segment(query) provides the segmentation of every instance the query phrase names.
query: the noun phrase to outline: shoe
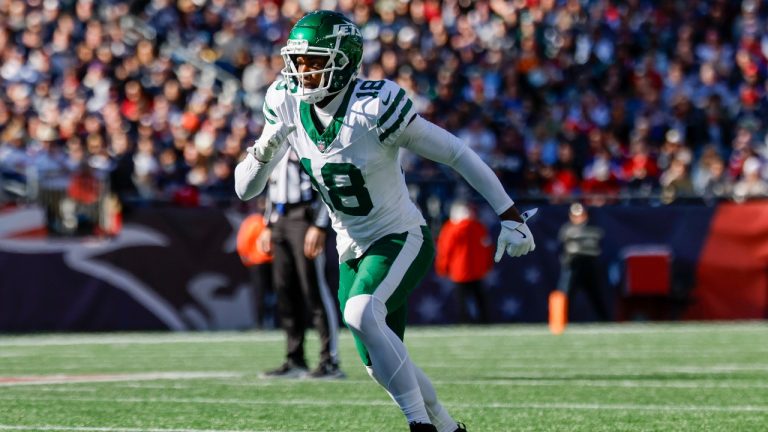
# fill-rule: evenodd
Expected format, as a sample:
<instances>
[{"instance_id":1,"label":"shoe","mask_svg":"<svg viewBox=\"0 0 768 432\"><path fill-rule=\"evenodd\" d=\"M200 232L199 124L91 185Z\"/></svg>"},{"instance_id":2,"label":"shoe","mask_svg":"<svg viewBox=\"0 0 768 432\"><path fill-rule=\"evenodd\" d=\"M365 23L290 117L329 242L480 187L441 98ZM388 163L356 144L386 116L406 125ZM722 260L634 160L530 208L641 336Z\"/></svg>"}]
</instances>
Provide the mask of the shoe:
<instances>
[{"instance_id":1,"label":"shoe","mask_svg":"<svg viewBox=\"0 0 768 432\"><path fill-rule=\"evenodd\" d=\"M409 423L410 431L411 432L437 432L437 428L433 425L428 423L421 423L411 422L413 423Z\"/></svg>"},{"instance_id":2,"label":"shoe","mask_svg":"<svg viewBox=\"0 0 768 432\"><path fill-rule=\"evenodd\" d=\"M338 364L329 362L323 362L318 365L316 369L312 370L307 377L314 379L342 379L346 378L346 374L339 368Z\"/></svg>"},{"instance_id":3,"label":"shoe","mask_svg":"<svg viewBox=\"0 0 768 432\"><path fill-rule=\"evenodd\" d=\"M457 425L457 429L453 432L467 432L466 426L462 423L458 422Z\"/></svg>"},{"instance_id":4,"label":"shoe","mask_svg":"<svg viewBox=\"0 0 768 432\"><path fill-rule=\"evenodd\" d=\"M263 373L260 375L264 378L302 378L308 375L308 370L306 365L297 364L291 360L288 360L277 368Z\"/></svg>"}]
</instances>

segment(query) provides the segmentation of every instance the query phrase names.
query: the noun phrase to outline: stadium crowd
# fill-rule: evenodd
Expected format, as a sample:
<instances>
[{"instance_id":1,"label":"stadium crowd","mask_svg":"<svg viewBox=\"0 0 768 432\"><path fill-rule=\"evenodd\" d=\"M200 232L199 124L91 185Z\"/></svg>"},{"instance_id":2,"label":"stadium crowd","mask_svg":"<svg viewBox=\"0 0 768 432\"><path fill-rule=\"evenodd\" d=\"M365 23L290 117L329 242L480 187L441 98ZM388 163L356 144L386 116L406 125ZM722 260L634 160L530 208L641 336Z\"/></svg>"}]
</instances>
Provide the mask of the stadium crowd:
<instances>
[{"instance_id":1,"label":"stadium crowd","mask_svg":"<svg viewBox=\"0 0 768 432\"><path fill-rule=\"evenodd\" d=\"M393 79L407 91L421 115L461 137L491 166L514 195L543 195L558 201L577 194L659 196L668 201L687 196L743 198L768 194L768 80L768 7L755 0L610 1L606 0L394 0L364 1L340 0L12 0L0 2L0 168L5 183L26 181L32 170L39 179L86 169L108 179L120 196L152 200L182 199L199 191L203 196L232 198L233 166L264 125L261 110L265 90L284 65L278 53L292 24L307 11L322 8L340 10L359 24L365 40L363 75L370 79ZM406 173L415 180L451 185L455 179L430 161L405 158Z\"/></svg>"}]
</instances>

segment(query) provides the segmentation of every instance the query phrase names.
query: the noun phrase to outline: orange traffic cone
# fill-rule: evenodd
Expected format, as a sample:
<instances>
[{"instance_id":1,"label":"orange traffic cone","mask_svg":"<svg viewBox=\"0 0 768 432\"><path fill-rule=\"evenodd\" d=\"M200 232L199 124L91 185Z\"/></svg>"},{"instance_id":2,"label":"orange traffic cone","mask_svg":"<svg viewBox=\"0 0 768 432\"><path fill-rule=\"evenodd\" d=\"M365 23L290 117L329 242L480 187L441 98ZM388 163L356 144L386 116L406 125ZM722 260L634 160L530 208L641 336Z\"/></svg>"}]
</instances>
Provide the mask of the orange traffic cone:
<instances>
[{"instance_id":1,"label":"orange traffic cone","mask_svg":"<svg viewBox=\"0 0 768 432\"><path fill-rule=\"evenodd\" d=\"M559 290L555 290L550 293L549 298L549 329L553 334L558 335L563 333L567 324L568 316L568 302L567 295L563 292Z\"/></svg>"}]
</instances>

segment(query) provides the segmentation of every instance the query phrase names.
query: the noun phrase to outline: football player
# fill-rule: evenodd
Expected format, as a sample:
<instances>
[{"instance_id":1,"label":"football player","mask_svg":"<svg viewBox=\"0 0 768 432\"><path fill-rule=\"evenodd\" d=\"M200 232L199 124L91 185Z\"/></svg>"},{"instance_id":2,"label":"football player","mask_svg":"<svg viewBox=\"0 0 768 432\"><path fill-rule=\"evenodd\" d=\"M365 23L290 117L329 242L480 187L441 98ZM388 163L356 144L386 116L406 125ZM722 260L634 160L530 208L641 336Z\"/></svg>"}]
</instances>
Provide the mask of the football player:
<instances>
[{"instance_id":1,"label":"football player","mask_svg":"<svg viewBox=\"0 0 768 432\"><path fill-rule=\"evenodd\" d=\"M407 315L407 297L430 268L434 255L433 240L422 215L410 198L398 159L399 148L404 148L429 159L449 165L462 175L490 204L502 220L495 259L498 263L505 252L515 258L535 249L534 237L524 221L536 211L521 215L490 168L458 138L417 115L411 101L402 88L388 80L370 81L357 78L362 59L362 36L356 25L341 14L329 11L316 11L305 16L292 28L286 46L280 50L286 64L281 77L269 87L263 108L266 123L262 134L236 168L236 193L243 201L252 198L263 190L272 169L289 147L293 148L329 210L337 239L340 267L339 299L343 317L353 336L360 356L370 376L386 390L405 415L412 431L464 431L439 402L430 380L411 360L403 341Z\"/></svg>"}]
</instances>

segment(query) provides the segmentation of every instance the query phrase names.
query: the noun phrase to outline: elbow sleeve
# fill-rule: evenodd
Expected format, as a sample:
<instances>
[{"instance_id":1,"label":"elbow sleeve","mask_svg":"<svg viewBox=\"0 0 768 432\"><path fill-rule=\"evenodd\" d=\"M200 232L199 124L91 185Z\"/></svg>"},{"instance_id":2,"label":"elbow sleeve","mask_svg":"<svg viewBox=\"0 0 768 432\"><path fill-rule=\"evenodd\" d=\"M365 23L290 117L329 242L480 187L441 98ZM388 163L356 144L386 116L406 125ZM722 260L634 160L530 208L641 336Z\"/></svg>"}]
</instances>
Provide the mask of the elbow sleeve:
<instances>
[{"instance_id":1,"label":"elbow sleeve","mask_svg":"<svg viewBox=\"0 0 768 432\"><path fill-rule=\"evenodd\" d=\"M489 202L496 214L500 214L510 208L514 203L507 193L496 175L490 167L471 149L467 149L458 156L451 166L465 178L470 185L482 195Z\"/></svg>"},{"instance_id":2,"label":"elbow sleeve","mask_svg":"<svg viewBox=\"0 0 768 432\"><path fill-rule=\"evenodd\" d=\"M251 199L263 191L267 183L269 173L266 165L256 160L252 155L248 154L235 168L235 192L240 199L244 201Z\"/></svg>"},{"instance_id":3,"label":"elbow sleeve","mask_svg":"<svg viewBox=\"0 0 768 432\"><path fill-rule=\"evenodd\" d=\"M477 191L487 200L497 214L501 214L513 205L513 201L506 192L498 178L489 166L470 148L461 140L449 132L421 118L417 118L405 131L400 142L401 146L431 160L445 164L453 168Z\"/></svg>"}]
</instances>

